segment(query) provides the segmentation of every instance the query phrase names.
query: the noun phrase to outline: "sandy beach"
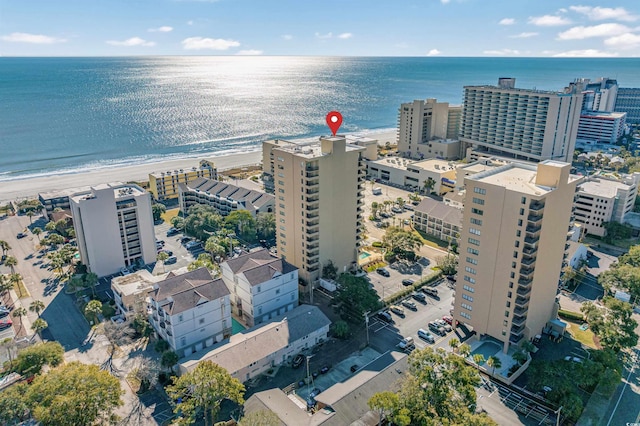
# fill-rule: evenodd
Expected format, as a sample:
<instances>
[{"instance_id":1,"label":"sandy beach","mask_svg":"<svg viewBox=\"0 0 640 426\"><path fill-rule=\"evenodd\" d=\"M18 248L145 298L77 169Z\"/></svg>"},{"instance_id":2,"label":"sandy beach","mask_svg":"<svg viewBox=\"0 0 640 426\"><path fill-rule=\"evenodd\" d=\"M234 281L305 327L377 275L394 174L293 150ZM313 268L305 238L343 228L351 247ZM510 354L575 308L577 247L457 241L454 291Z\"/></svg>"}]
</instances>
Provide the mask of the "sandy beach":
<instances>
[{"instance_id":1,"label":"sandy beach","mask_svg":"<svg viewBox=\"0 0 640 426\"><path fill-rule=\"evenodd\" d=\"M186 168L197 166L200 159L207 159L214 162L219 171L243 166L259 164L262 160L262 151L258 150L249 152L227 155L208 156L204 155L197 158L188 158L176 160L155 162L136 165L124 166L85 172L62 174L0 182L0 203L5 203L9 201L35 197L38 193L61 190L109 182L146 181L149 173ZM377 133L368 133L362 136L378 140L379 144L383 145L387 142L396 143L396 131L386 131Z\"/></svg>"}]
</instances>

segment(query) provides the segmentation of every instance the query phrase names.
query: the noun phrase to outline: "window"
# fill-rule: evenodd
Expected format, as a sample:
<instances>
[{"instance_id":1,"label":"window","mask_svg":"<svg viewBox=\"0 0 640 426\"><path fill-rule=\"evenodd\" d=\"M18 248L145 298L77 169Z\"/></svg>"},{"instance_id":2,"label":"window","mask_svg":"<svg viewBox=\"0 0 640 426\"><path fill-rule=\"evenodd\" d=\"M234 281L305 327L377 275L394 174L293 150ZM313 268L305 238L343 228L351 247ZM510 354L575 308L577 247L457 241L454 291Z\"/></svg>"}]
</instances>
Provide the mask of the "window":
<instances>
[{"instance_id":1,"label":"window","mask_svg":"<svg viewBox=\"0 0 640 426\"><path fill-rule=\"evenodd\" d=\"M517 239L515 242L515 247L518 248L519 246L519 242Z\"/></svg>"},{"instance_id":2,"label":"window","mask_svg":"<svg viewBox=\"0 0 640 426\"><path fill-rule=\"evenodd\" d=\"M471 293L474 293L475 291L475 289L474 288L467 285L465 285L464 284L463 289Z\"/></svg>"},{"instance_id":3,"label":"window","mask_svg":"<svg viewBox=\"0 0 640 426\"><path fill-rule=\"evenodd\" d=\"M280 185L284 185L284 182L281 180L279 180L278 183Z\"/></svg>"},{"instance_id":4,"label":"window","mask_svg":"<svg viewBox=\"0 0 640 426\"><path fill-rule=\"evenodd\" d=\"M483 205L484 205L485 201L486 200L475 197L474 196L472 200L474 204Z\"/></svg>"},{"instance_id":5,"label":"window","mask_svg":"<svg viewBox=\"0 0 640 426\"><path fill-rule=\"evenodd\" d=\"M186 337L182 337L180 341L181 341L181 346L186 346Z\"/></svg>"},{"instance_id":6,"label":"window","mask_svg":"<svg viewBox=\"0 0 640 426\"><path fill-rule=\"evenodd\" d=\"M180 314L178 318L178 321L181 322L183 321L183 314Z\"/></svg>"},{"instance_id":7,"label":"window","mask_svg":"<svg viewBox=\"0 0 640 426\"><path fill-rule=\"evenodd\" d=\"M475 228L469 228L469 231L471 234L478 235L478 236L481 235L481 231Z\"/></svg>"},{"instance_id":8,"label":"window","mask_svg":"<svg viewBox=\"0 0 640 426\"><path fill-rule=\"evenodd\" d=\"M520 218L518 221L518 226L522 226L523 222Z\"/></svg>"},{"instance_id":9,"label":"window","mask_svg":"<svg viewBox=\"0 0 640 426\"><path fill-rule=\"evenodd\" d=\"M478 208L473 208L471 209L472 213L483 216L483 210L477 209Z\"/></svg>"},{"instance_id":10,"label":"window","mask_svg":"<svg viewBox=\"0 0 640 426\"><path fill-rule=\"evenodd\" d=\"M275 295L276 293L276 295L280 294L280 289L276 289Z\"/></svg>"},{"instance_id":11,"label":"window","mask_svg":"<svg viewBox=\"0 0 640 426\"><path fill-rule=\"evenodd\" d=\"M477 187L474 187L474 192L478 194L485 195L486 193L486 189Z\"/></svg>"},{"instance_id":12,"label":"window","mask_svg":"<svg viewBox=\"0 0 640 426\"><path fill-rule=\"evenodd\" d=\"M473 297L468 295L464 293L462 295L463 299L467 300L471 302L473 302Z\"/></svg>"},{"instance_id":13,"label":"window","mask_svg":"<svg viewBox=\"0 0 640 426\"><path fill-rule=\"evenodd\" d=\"M205 320L204 318L200 318L199 320L199 324L204 324Z\"/></svg>"},{"instance_id":14,"label":"window","mask_svg":"<svg viewBox=\"0 0 640 426\"><path fill-rule=\"evenodd\" d=\"M459 312L460 316L465 318L469 320L471 320L471 315L470 315L465 312Z\"/></svg>"},{"instance_id":15,"label":"window","mask_svg":"<svg viewBox=\"0 0 640 426\"><path fill-rule=\"evenodd\" d=\"M482 220L474 218L471 218L470 220L471 224L478 225L482 226Z\"/></svg>"},{"instance_id":16,"label":"window","mask_svg":"<svg viewBox=\"0 0 640 426\"><path fill-rule=\"evenodd\" d=\"M518 252L516 251L513 252L513 257L516 258L518 257Z\"/></svg>"},{"instance_id":17,"label":"window","mask_svg":"<svg viewBox=\"0 0 640 426\"><path fill-rule=\"evenodd\" d=\"M512 293L510 290L508 293L508 298L511 299L512 297Z\"/></svg>"},{"instance_id":18,"label":"window","mask_svg":"<svg viewBox=\"0 0 640 426\"><path fill-rule=\"evenodd\" d=\"M469 263L474 264L472 265L477 265L478 262L477 259L469 257L466 257L466 261Z\"/></svg>"},{"instance_id":19,"label":"window","mask_svg":"<svg viewBox=\"0 0 640 426\"><path fill-rule=\"evenodd\" d=\"M507 310L505 310L505 317L509 317L509 311Z\"/></svg>"},{"instance_id":20,"label":"window","mask_svg":"<svg viewBox=\"0 0 640 426\"><path fill-rule=\"evenodd\" d=\"M526 197L522 197L521 200L521 204L526 204Z\"/></svg>"},{"instance_id":21,"label":"window","mask_svg":"<svg viewBox=\"0 0 640 426\"><path fill-rule=\"evenodd\" d=\"M261 292L261 286L257 286L256 289L256 290L258 293Z\"/></svg>"},{"instance_id":22,"label":"window","mask_svg":"<svg viewBox=\"0 0 640 426\"><path fill-rule=\"evenodd\" d=\"M478 246L480 245L480 241L476 239L472 238L468 238L468 242L471 244Z\"/></svg>"},{"instance_id":23,"label":"window","mask_svg":"<svg viewBox=\"0 0 640 426\"><path fill-rule=\"evenodd\" d=\"M508 320L504 320L503 322L503 326L506 326L504 327L508 326Z\"/></svg>"},{"instance_id":24,"label":"window","mask_svg":"<svg viewBox=\"0 0 640 426\"><path fill-rule=\"evenodd\" d=\"M476 270L473 268L466 266L465 269L465 271L474 275L476 274Z\"/></svg>"},{"instance_id":25,"label":"window","mask_svg":"<svg viewBox=\"0 0 640 426\"><path fill-rule=\"evenodd\" d=\"M286 200L285 199L283 196L279 196L279 200L282 201Z\"/></svg>"},{"instance_id":26,"label":"window","mask_svg":"<svg viewBox=\"0 0 640 426\"><path fill-rule=\"evenodd\" d=\"M279 193L284 193L285 192L284 189L280 188L278 189L279 191Z\"/></svg>"},{"instance_id":27,"label":"window","mask_svg":"<svg viewBox=\"0 0 640 426\"><path fill-rule=\"evenodd\" d=\"M509 308L510 308L510 301L507 301L506 303L506 307Z\"/></svg>"},{"instance_id":28,"label":"window","mask_svg":"<svg viewBox=\"0 0 640 426\"><path fill-rule=\"evenodd\" d=\"M284 158L282 157L278 157L280 156L277 157L278 161L284 161Z\"/></svg>"},{"instance_id":29,"label":"window","mask_svg":"<svg viewBox=\"0 0 640 426\"><path fill-rule=\"evenodd\" d=\"M512 263L511 267L514 268L516 268L517 263L516 262L512 262Z\"/></svg>"},{"instance_id":30,"label":"window","mask_svg":"<svg viewBox=\"0 0 640 426\"><path fill-rule=\"evenodd\" d=\"M468 247L467 249L468 253L476 255L479 255L479 251L476 249Z\"/></svg>"},{"instance_id":31,"label":"window","mask_svg":"<svg viewBox=\"0 0 640 426\"><path fill-rule=\"evenodd\" d=\"M524 215L524 210L525 209L521 208L519 213L521 216Z\"/></svg>"},{"instance_id":32,"label":"window","mask_svg":"<svg viewBox=\"0 0 640 426\"><path fill-rule=\"evenodd\" d=\"M472 311L472 306L468 304L464 303L463 304L462 302L461 307L467 310Z\"/></svg>"},{"instance_id":33,"label":"window","mask_svg":"<svg viewBox=\"0 0 640 426\"><path fill-rule=\"evenodd\" d=\"M509 288L512 289L514 285L513 282L510 282L509 284Z\"/></svg>"},{"instance_id":34,"label":"window","mask_svg":"<svg viewBox=\"0 0 640 426\"><path fill-rule=\"evenodd\" d=\"M521 231L519 230L518 229L516 233L517 237L521 237Z\"/></svg>"},{"instance_id":35,"label":"window","mask_svg":"<svg viewBox=\"0 0 640 426\"><path fill-rule=\"evenodd\" d=\"M510 273L510 277L511 279L515 278L515 273L513 272Z\"/></svg>"},{"instance_id":36,"label":"window","mask_svg":"<svg viewBox=\"0 0 640 426\"><path fill-rule=\"evenodd\" d=\"M477 281L473 278L465 275L464 278L464 280L471 283L471 284L475 284L476 282Z\"/></svg>"}]
</instances>

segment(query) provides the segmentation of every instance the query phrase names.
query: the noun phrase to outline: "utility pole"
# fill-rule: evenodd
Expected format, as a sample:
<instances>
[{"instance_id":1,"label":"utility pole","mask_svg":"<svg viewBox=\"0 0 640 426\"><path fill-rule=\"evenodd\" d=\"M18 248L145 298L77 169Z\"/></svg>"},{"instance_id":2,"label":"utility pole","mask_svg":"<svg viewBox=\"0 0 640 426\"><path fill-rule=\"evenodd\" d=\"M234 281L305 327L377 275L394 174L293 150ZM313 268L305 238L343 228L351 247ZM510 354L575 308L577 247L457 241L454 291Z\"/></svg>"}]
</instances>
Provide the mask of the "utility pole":
<instances>
[{"instance_id":1,"label":"utility pole","mask_svg":"<svg viewBox=\"0 0 640 426\"><path fill-rule=\"evenodd\" d=\"M367 346L369 346L369 319L368 314L371 312L369 311L368 311L364 313L365 319L366 332L367 342Z\"/></svg>"},{"instance_id":2,"label":"utility pole","mask_svg":"<svg viewBox=\"0 0 640 426\"><path fill-rule=\"evenodd\" d=\"M560 413L563 407L564 406L560 406L556 413L556 426L559 426L560 424Z\"/></svg>"}]
</instances>

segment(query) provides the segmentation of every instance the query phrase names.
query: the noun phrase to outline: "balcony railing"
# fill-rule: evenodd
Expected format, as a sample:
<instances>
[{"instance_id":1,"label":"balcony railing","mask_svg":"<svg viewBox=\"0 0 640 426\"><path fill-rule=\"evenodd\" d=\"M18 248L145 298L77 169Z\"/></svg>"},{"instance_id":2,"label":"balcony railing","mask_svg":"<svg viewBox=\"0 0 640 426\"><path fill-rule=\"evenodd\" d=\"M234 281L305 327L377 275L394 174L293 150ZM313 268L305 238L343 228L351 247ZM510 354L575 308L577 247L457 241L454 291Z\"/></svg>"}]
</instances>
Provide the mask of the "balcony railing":
<instances>
[{"instance_id":1,"label":"balcony railing","mask_svg":"<svg viewBox=\"0 0 640 426\"><path fill-rule=\"evenodd\" d=\"M514 315L518 316L525 315L528 311L528 309L520 307L516 307L513 312L514 312Z\"/></svg>"},{"instance_id":2,"label":"balcony railing","mask_svg":"<svg viewBox=\"0 0 640 426\"><path fill-rule=\"evenodd\" d=\"M529 236L524 239L525 244L534 245L539 241L540 237L539 236L533 237L529 237Z\"/></svg>"},{"instance_id":3,"label":"balcony railing","mask_svg":"<svg viewBox=\"0 0 640 426\"><path fill-rule=\"evenodd\" d=\"M534 264L536 260L535 257L534 257L530 255L526 255L526 258L524 255L521 263L522 265L526 266L530 266Z\"/></svg>"},{"instance_id":4,"label":"balcony railing","mask_svg":"<svg viewBox=\"0 0 640 426\"><path fill-rule=\"evenodd\" d=\"M531 291L531 287L527 286L520 286L517 291L517 294L520 296L527 296Z\"/></svg>"},{"instance_id":5,"label":"balcony railing","mask_svg":"<svg viewBox=\"0 0 640 426\"><path fill-rule=\"evenodd\" d=\"M526 227L526 232L531 233L535 233L541 230L541 226L540 225L534 226L536 225L530 225Z\"/></svg>"},{"instance_id":6,"label":"balcony railing","mask_svg":"<svg viewBox=\"0 0 640 426\"><path fill-rule=\"evenodd\" d=\"M535 211L539 211L543 209L545 205L543 202L537 201L533 201L530 205L530 210Z\"/></svg>"},{"instance_id":7,"label":"balcony railing","mask_svg":"<svg viewBox=\"0 0 640 426\"><path fill-rule=\"evenodd\" d=\"M519 296L518 296L515 301L516 305L523 307L527 306L529 302L529 297Z\"/></svg>"},{"instance_id":8,"label":"balcony railing","mask_svg":"<svg viewBox=\"0 0 640 426\"><path fill-rule=\"evenodd\" d=\"M514 318L512 322L512 325L518 326L522 326L526 321L526 316L519 316Z\"/></svg>"},{"instance_id":9,"label":"balcony railing","mask_svg":"<svg viewBox=\"0 0 640 426\"><path fill-rule=\"evenodd\" d=\"M533 246L531 247L525 247L523 250L523 254L530 256L535 255L537 252L537 247Z\"/></svg>"},{"instance_id":10,"label":"balcony railing","mask_svg":"<svg viewBox=\"0 0 640 426\"><path fill-rule=\"evenodd\" d=\"M512 334L511 335L509 341L511 343L515 345L517 345L523 340L524 336L523 334L516 335Z\"/></svg>"}]
</instances>

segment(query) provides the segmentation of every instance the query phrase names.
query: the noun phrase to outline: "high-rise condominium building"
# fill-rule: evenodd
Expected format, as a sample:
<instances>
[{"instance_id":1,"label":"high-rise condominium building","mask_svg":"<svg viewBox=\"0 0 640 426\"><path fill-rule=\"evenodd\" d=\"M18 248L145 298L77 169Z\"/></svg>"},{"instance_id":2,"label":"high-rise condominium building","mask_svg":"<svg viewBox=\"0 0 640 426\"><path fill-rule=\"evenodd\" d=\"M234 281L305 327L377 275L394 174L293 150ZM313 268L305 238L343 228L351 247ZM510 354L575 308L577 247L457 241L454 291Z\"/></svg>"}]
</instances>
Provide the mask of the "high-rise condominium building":
<instances>
[{"instance_id":1,"label":"high-rise condominium building","mask_svg":"<svg viewBox=\"0 0 640 426\"><path fill-rule=\"evenodd\" d=\"M347 143L344 136L321 137L319 142L301 145L279 140L263 142L263 169L265 175L271 177L274 183L276 232L278 254L288 262L299 268L299 276L309 282L315 282L320 276L323 267L330 261L337 267L339 273L346 271L357 263L357 247L364 231L363 212L366 169L363 156L366 148Z\"/></svg>"},{"instance_id":2,"label":"high-rise condominium building","mask_svg":"<svg viewBox=\"0 0 640 426\"><path fill-rule=\"evenodd\" d=\"M179 184L187 184L201 177L208 179L217 180L217 170L213 162L205 160L200 160L198 168L194 166L188 169L170 170L163 172L156 172L149 174L149 191L153 194L153 198L160 201L167 199L174 199L179 197Z\"/></svg>"},{"instance_id":3,"label":"high-rise condominium building","mask_svg":"<svg viewBox=\"0 0 640 426\"><path fill-rule=\"evenodd\" d=\"M540 161L548 159L571 162L576 140L576 136L582 104L582 93L570 94L515 88L515 78L500 78L497 86L465 86L464 91L464 100L462 108L462 119L460 131L460 140L476 151L530 161Z\"/></svg>"},{"instance_id":4,"label":"high-rise condominium building","mask_svg":"<svg viewBox=\"0 0 640 426\"><path fill-rule=\"evenodd\" d=\"M398 115L398 152L403 156L415 158L422 158L435 157L438 155L429 155L426 145L429 141L453 139L457 138L460 112L460 107L451 107L445 102L438 102L434 98L425 100L415 100L410 103L402 103Z\"/></svg>"},{"instance_id":5,"label":"high-rise condominium building","mask_svg":"<svg viewBox=\"0 0 640 426\"><path fill-rule=\"evenodd\" d=\"M603 77L592 81L586 78L580 78L576 79L565 88L565 93L583 93L582 111L614 112L618 90L618 85L617 80Z\"/></svg>"},{"instance_id":6,"label":"high-rise condominium building","mask_svg":"<svg viewBox=\"0 0 640 426\"><path fill-rule=\"evenodd\" d=\"M459 249L458 283L454 303L454 320L472 326L478 337L490 336L503 342L505 352L510 344L517 345L529 338L541 333L547 322L555 318L557 306L555 300L560 273L566 248L573 201L579 177L570 175L571 164L547 160L535 165L514 163L465 177L466 195Z\"/></svg>"},{"instance_id":7,"label":"high-rise condominium building","mask_svg":"<svg viewBox=\"0 0 640 426\"><path fill-rule=\"evenodd\" d=\"M627 122L636 125L640 124L640 88L619 88L615 106L615 111L620 112L627 112Z\"/></svg>"},{"instance_id":8,"label":"high-rise condominium building","mask_svg":"<svg viewBox=\"0 0 640 426\"><path fill-rule=\"evenodd\" d=\"M602 143L615 144L624 133L626 121L626 113L622 112L604 112L584 111L581 113L577 136L577 140L591 144L597 144Z\"/></svg>"},{"instance_id":9,"label":"high-rise condominium building","mask_svg":"<svg viewBox=\"0 0 640 426\"><path fill-rule=\"evenodd\" d=\"M117 273L121 268L136 264L147 264L155 262L157 253L153 225L150 194L138 186L130 184L113 183L96 186L87 191L74 194L69 198L81 261L93 272L100 276Z\"/></svg>"}]
</instances>

